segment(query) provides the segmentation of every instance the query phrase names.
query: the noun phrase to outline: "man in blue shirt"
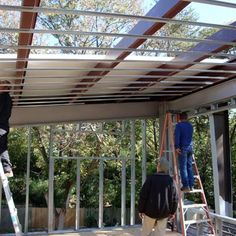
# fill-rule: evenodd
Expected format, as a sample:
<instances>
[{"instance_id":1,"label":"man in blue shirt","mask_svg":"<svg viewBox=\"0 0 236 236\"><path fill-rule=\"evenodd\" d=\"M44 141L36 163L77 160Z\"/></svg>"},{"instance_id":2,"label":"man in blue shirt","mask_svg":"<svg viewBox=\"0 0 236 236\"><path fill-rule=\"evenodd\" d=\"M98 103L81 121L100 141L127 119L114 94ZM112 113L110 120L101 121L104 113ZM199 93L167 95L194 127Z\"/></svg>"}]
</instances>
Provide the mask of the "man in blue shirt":
<instances>
[{"instance_id":1,"label":"man in blue shirt","mask_svg":"<svg viewBox=\"0 0 236 236\"><path fill-rule=\"evenodd\" d=\"M193 128L191 124L187 121L188 117L186 113L181 113L180 116L180 122L176 124L175 131L175 148L176 152L178 155L180 174L182 183L182 187L181 190L185 192L191 191L193 188L194 182L192 166L192 156L193 152L192 143Z\"/></svg>"}]
</instances>

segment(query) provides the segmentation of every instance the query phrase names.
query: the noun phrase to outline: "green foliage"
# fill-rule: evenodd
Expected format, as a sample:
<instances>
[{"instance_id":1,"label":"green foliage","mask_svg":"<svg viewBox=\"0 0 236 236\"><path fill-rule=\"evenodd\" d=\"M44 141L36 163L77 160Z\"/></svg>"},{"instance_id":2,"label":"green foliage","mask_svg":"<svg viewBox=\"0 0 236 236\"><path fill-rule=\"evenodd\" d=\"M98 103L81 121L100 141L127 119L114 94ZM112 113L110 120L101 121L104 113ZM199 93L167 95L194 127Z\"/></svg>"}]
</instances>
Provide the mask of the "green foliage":
<instances>
[{"instance_id":1,"label":"green foliage","mask_svg":"<svg viewBox=\"0 0 236 236\"><path fill-rule=\"evenodd\" d=\"M25 171L26 167L27 153L28 148L26 147L28 146L27 139L27 132L25 128L21 128L17 129L12 129L9 135L8 136L8 140L10 144L9 147L9 153L10 157L13 156L14 156L13 168L14 172L18 175L23 175Z\"/></svg>"},{"instance_id":2,"label":"green foliage","mask_svg":"<svg viewBox=\"0 0 236 236\"><path fill-rule=\"evenodd\" d=\"M45 197L45 193L47 193L48 189L48 181L46 180L35 179L31 179L30 184L30 202L32 206L41 207L47 207L47 203Z\"/></svg>"},{"instance_id":3,"label":"green foliage","mask_svg":"<svg viewBox=\"0 0 236 236\"><path fill-rule=\"evenodd\" d=\"M54 143L52 153L54 157L60 157L55 161L54 170L55 206L59 207L65 204L68 194L70 195L69 199L76 199L75 185L76 181L76 169L77 165L76 160L59 159L73 156L88 157L117 157L130 158L130 125L128 121L120 122L105 122L103 125L103 132L101 132L101 123L84 123L81 129L84 133L75 132L78 126L74 124L62 125L57 125L54 132L53 141ZM48 160L49 136L50 128L47 126L33 127L31 132L32 136L32 140L30 170L30 204L34 206L46 206L46 202L48 189ZM28 130L25 128L13 128L9 135L9 150L14 169L15 178L11 179L11 187L18 204L25 202L27 153L28 149ZM98 207L98 170L99 160L82 160L80 164L81 184L81 207ZM104 202L115 207L120 207L121 197L121 170L122 164L120 160L106 160L104 164ZM147 120L147 174L155 172L156 154L156 137L158 129L156 120ZM141 184L142 130L141 123L139 120L136 124L136 168L137 190L141 189ZM130 179L130 162L128 161L126 166L127 178ZM130 183L127 179L127 197L130 193ZM128 196L127 207L130 204Z\"/></svg>"},{"instance_id":4,"label":"green foliage","mask_svg":"<svg viewBox=\"0 0 236 236\"><path fill-rule=\"evenodd\" d=\"M53 155L58 158L55 162L54 169L55 179L54 181L55 207L75 207L76 191L76 175L77 161L65 157L119 157L130 158L130 122L105 122L101 127L101 123L83 123L83 127L79 127L84 133L79 132L78 126L74 124L63 125L59 125L55 127L58 131L54 133ZM49 127L44 126L42 127L34 127L32 134L31 163L30 180L30 203L34 206L46 206L47 202L48 180L48 149L45 158L43 150L49 148ZM213 182L209 130L208 116L194 117L191 121L194 127L194 147L195 155L208 202L211 208L214 208ZM28 137L28 131L23 128L11 129L9 137L9 150L14 167L14 171L15 177L10 180L12 191L18 204L23 204L25 199L25 184L26 164ZM99 160L90 158L80 161L80 172L81 178L80 201L81 207L85 207L98 208L99 164ZM121 175L122 161L112 159L104 161L104 205L107 205L119 208L121 203ZM159 134L158 120L150 119L147 123L146 142L147 140L147 174L155 173L159 147L157 143ZM142 173L141 169L142 161L142 126L141 121L136 121L135 126L136 150L136 200L138 200L142 179ZM236 144L235 140L236 126L236 114L232 113L229 120L230 128L231 153L232 159L232 177L233 189L235 192L236 186ZM130 161L126 161L126 166L126 203L127 209L130 205L130 169L131 171ZM87 219L89 225L96 223L91 219ZM236 201L234 196L234 210L236 205Z\"/></svg>"},{"instance_id":5,"label":"green foliage","mask_svg":"<svg viewBox=\"0 0 236 236\"><path fill-rule=\"evenodd\" d=\"M10 179L11 186L11 190L14 194L15 199L17 199L16 203L21 204L23 204L25 200L26 180L27 155L28 151L28 132L26 128L13 128L15 129L11 129L11 131L8 136L9 146L9 153L11 161L13 165L14 178ZM35 163L36 162L38 157L34 154L36 153L31 153L31 159L30 163L31 167L30 177L34 179L35 177L36 179L40 170Z\"/></svg>"},{"instance_id":6,"label":"green foliage","mask_svg":"<svg viewBox=\"0 0 236 236\"><path fill-rule=\"evenodd\" d=\"M209 123L208 116L199 116L201 117L196 117L192 119L192 123L194 127L194 153L196 160L199 172L203 185L208 203L209 204L211 209L214 209L214 195L213 182L212 161L210 142L209 125ZM196 198L200 199L200 195Z\"/></svg>"},{"instance_id":7,"label":"green foliage","mask_svg":"<svg viewBox=\"0 0 236 236\"><path fill-rule=\"evenodd\" d=\"M155 36L166 37L170 37L184 39L188 38L189 39L196 39L201 31L203 29L199 27L183 24L179 24L169 23L171 24L166 24L159 30L154 34ZM169 50L172 51L185 51L193 47L196 43L197 42L188 42L181 40L172 40L174 39L166 40L161 40L163 39L156 40L158 39L154 40L149 39L141 46L142 48L149 49ZM175 18L179 20L188 21L197 21L198 17L196 13L192 8L188 7L179 13ZM135 54L142 55L163 55L164 53L152 52L139 52ZM173 53L165 53L166 57L167 56L175 56L175 54Z\"/></svg>"},{"instance_id":8,"label":"green foliage","mask_svg":"<svg viewBox=\"0 0 236 236\"><path fill-rule=\"evenodd\" d=\"M90 228L93 227L98 227L97 221L95 217L93 216L89 216L85 218L85 226Z\"/></svg>"},{"instance_id":9,"label":"green foliage","mask_svg":"<svg viewBox=\"0 0 236 236\"><path fill-rule=\"evenodd\" d=\"M2 11L1 9L0 20L0 27L5 28L17 28L19 27L20 17L20 12L14 11ZM17 45L18 39L18 33L6 32L1 32L0 41L0 45ZM20 1L16 0L8 0L7 3L3 0L0 0L0 4L3 5L20 5ZM15 50L13 49L0 48L0 54L11 53L15 53Z\"/></svg>"},{"instance_id":10,"label":"green foliage","mask_svg":"<svg viewBox=\"0 0 236 236\"><path fill-rule=\"evenodd\" d=\"M230 113L229 125L230 127L229 133L230 137L231 156L231 160L232 168L231 172L232 174L232 178L233 196L233 203L234 217L236 217L236 180L236 110L231 110Z\"/></svg>"}]
</instances>

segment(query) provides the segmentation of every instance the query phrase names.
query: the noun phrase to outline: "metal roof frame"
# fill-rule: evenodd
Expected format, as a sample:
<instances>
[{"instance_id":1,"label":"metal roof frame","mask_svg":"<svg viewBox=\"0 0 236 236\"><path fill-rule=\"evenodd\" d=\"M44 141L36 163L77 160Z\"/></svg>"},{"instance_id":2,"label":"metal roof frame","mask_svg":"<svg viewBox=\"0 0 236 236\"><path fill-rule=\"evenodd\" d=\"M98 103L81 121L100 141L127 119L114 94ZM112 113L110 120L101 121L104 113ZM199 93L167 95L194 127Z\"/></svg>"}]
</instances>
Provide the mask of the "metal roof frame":
<instances>
[{"instance_id":1,"label":"metal roof frame","mask_svg":"<svg viewBox=\"0 0 236 236\"><path fill-rule=\"evenodd\" d=\"M76 106L93 107L95 112L89 112L93 117L87 120L100 119L98 113L102 104L108 109L119 104L120 117L124 118L124 114L128 115L128 111L122 111L122 105L131 104L137 108L136 117L141 104L145 104L146 108L153 108L154 103L156 107L154 113L148 111L146 115L154 114L158 116L159 105L163 103L172 104L186 108L182 101L195 107L195 102L189 102L189 98L207 91L213 93L216 86L227 87L230 83L229 92L235 87L230 84L235 82L236 66L236 56L234 51L225 52L224 50L236 47L236 22L229 25L223 24L214 24L203 22L195 22L175 19L174 17L192 2L234 9L236 8L236 4L221 1L197 0L173 0L169 1L161 0L144 16L125 14L65 9L45 8L40 7L40 0L33 1L23 0L21 6L0 5L0 10L9 11L17 11L21 13L20 28L0 28L1 32L15 33L19 34L18 45L1 45L0 49L16 49L17 55L0 55L0 78L11 80L11 90L13 101L13 115L18 117L19 113L28 110L25 114L30 113L36 108L45 113L45 111L53 112L67 107L68 111ZM63 31L38 29L35 28L37 17L40 13L46 14L50 13L103 17L129 18L138 22L129 33L112 32L79 31L68 29ZM109 47L69 47L36 45L33 41L33 34L65 34L90 36L120 37L121 39L117 45ZM200 38L185 38L170 36L160 36L154 35L166 24L181 24L218 29L216 33L204 39ZM169 50L154 48L141 48L145 40L180 41L195 44L192 48L185 50ZM41 51L46 49L55 50L72 50L76 51L85 50L93 54L95 51L99 51L104 55L34 55L30 55L31 50ZM52 122L52 118L44 120L34 117L36 113L28 119L29 124L38 123ZM79 115L72 111L73 117L69 119L65 116L61 120L67 121L84 119ZM219 94L220 99L229 99L233 96L232 92L226 93L224 98ZM13 117L13 124L23 124L21 119ZM152 56L133 56L134 53L139 54L143 52ZM109 116L106 111L107 119L113 119L116 113ZM152 54L172 55L172 57L165 56L159 57ZM58 116L54 115L54 122L58 122ZM133 118L132 112L125 118ZM144 118L142 111L139 116ZM198 99L202 103L206 102Z\"/></svg>"},{"instance_id":2,"label":"metal roof frame","mask_svg":"<svg viewBox=\"0 0 236 236\"><path fill-rule=\"evenodd\" d=\"M145 16L138 15L124 14L105 12L88 11L76 10L65 9L49 8L35 7L33 8L25 6L0 5L0 10L13 11L25 12L36 13L45 13L45 14L49 13L64 14L77 15L90 16L109 17L126 18L136 20L142 20L146 21L163 23L178 24L191 25L195 26L208 27L220 29L224 28L229 29L235 30L236 29L234 26L221 24L217 24L201 22L190 21L184 20L172 19L164 17L153 17L145 15ZM213 3L220 2L218 1L213 1L215 2L211 1ZM235 7L235 4L233 4L233 7ZM210 5L214 5L215 4L210 4ZM191 1L185 0L189 2ZM229 2L224 2L227 3Z\"/></svg>"}]
</instances>

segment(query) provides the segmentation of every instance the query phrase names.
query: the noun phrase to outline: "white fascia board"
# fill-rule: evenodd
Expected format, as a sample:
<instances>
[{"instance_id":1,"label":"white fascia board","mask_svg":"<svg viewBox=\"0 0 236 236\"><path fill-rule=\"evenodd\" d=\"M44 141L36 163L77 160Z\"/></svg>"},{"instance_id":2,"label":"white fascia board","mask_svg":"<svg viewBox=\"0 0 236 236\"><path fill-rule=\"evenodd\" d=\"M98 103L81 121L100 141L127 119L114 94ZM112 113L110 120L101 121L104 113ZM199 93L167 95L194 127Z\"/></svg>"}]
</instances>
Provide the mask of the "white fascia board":
<instances>
[{"instance_id":1,"label":"white fascia board","mask_svg":"<svg viewBox=\"0 0 236 236\"><path fill-rule=\"evenodd\" d=\"M12 113L10 121L10 126L18 126L35 125L44 124L67 123L71 123L81 121L90 121L113 120L143 118L158 117L158 102L141 102L137 103L131 103L109 104L91 104L87 105L83 104L79 105L50 106L36 107L14 107Z\"/></svg>"},{"instance_id":2,"label":"white fascia board","mask_svg":"<svg viewBox=\"0 0 236 236\"><path fill-rule=\"evenodd\" d=\"M195 109L201 106L212 104L229 99L236 96L236 79L232 79L232 80L227 81L200 91L176 100L172 101L169 105L171 110L190 110Z\"/></svg>"}]
</instances>

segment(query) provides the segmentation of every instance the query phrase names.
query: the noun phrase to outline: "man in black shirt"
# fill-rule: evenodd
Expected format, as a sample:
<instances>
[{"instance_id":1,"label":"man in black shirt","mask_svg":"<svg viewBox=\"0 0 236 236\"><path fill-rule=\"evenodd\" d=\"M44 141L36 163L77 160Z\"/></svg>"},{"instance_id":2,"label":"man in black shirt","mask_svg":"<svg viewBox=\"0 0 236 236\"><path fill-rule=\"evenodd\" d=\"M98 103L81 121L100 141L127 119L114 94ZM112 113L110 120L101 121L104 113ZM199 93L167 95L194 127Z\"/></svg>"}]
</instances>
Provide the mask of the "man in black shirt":
<instances>
[{"instance_id":1,"label":"man in black shirt","mask_svg":"<svg viewBox=\"0 0 236 236\"><path fill-rule=\"evenodd\" d=\"M166 158L162 157L159 164L157 168L157 173L152 175L148 176L144 184L141 189L139 202L138 204L139 216L143 219L142 236L149 236L153 229L154 229L153 235L158 236L165 235L166 226L168 217L173 217L176 211L178 203L178 199L177 190L175 184L173 180L168 173L169 168L169 164Z\"/></svg>"},{"instance_id":2,"label":"man in black shirt","mask_svg":"<svg viewBox=\"0 0 236 236\"><path fill-rule=\"evenodd\" d=\"M12 167L9 156L8 151L8 138L7 138L9 131L9 119L11 115L12 105L12 101L10 96L9 93L10 86L9 85L9 81L3 80L4 81L0 81L0 153L1 161L3 166L4 172L7 177L11 177L13 176Z\"/></svg>"}]
</instances>

